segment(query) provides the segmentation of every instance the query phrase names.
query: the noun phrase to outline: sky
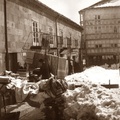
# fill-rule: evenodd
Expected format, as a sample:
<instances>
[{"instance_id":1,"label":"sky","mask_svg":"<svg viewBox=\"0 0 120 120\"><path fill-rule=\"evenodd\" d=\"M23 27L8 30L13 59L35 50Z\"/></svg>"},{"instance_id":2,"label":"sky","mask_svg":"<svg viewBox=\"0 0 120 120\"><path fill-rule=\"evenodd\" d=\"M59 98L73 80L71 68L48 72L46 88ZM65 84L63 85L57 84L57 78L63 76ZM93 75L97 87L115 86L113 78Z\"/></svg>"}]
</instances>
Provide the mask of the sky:
<instances>
[{"instance_id":1,"label":"sky","mask_svg":"<svg viewBox=\"0 0 120 120\"><path fill-rule=\"evenodd\" d=\"M41 2L54 10L70 19L76 23L79 24L80 22L79 15L79 11L94 4L95 3L99 2L101 0L38 0Z\"/></svg>"}]
</instances>

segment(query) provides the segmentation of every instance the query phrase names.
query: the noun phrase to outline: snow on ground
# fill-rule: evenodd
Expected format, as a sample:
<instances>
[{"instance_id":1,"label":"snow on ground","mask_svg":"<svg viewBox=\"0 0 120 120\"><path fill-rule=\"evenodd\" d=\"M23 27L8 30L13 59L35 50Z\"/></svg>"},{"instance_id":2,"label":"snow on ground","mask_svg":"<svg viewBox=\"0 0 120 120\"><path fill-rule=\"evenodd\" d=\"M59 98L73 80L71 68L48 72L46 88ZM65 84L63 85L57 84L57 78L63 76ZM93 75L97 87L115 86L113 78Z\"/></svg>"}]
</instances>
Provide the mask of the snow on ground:
<instances>
[{"instance_id":1,"label":"snow on ground","mask_svg":"<svg viewBox=\"0 0 120 120\"><path fill-rule=\"evenodd\" d=\"M65 81L66 80L68 84L72 84L81 85L80 87L70 87L73 89L68 89L64 94L66 102L66 107L64 110L64 112L66 120L109 120L120 120L120 88L108 89L100 85L101 84L109 84L109 80L111 84L120 84L120 78L119 71L117 68L116 70L108 69L102 67L96 66L93 67L89 68L84 71L80 73L73 74L65 77ZM100 84L93 84L95 83L100 83Z\"/></svg>"},{"instance_id":2,"label":"snow on ground","mask_svg":"<svg viewBox=\"0 0 120 120\"><path fill-rule=\"evenodd\" d=\"M65 77L66 80L74 83L74 82L85 81L91 81L93 83L105 84L109 84L110 81L110 84L119 84L120 86L120 73L119 69L106 69L102 67L98 66L93 66L95 67L91 67L87 69L80 73L76 73Z\"/></svg>"}]
</instances>

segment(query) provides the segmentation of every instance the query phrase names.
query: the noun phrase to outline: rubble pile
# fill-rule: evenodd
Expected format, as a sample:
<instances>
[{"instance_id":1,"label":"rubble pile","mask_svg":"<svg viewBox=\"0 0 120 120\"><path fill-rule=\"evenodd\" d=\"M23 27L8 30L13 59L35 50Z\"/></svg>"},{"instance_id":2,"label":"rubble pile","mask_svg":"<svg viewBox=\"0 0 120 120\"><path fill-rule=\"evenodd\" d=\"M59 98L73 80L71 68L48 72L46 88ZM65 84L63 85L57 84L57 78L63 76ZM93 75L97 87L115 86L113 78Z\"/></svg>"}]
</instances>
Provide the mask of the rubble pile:
<instances>
[{"instance_id":1,"label":"rubble pile","mask_svg":"<svg viewBox=\"0 0 120 120\"><path fill-rule=\"evenodd\" d=\"M68 91L64 93L64 97L66 101L65 109L64 111L65 119L68 120L120 120L120 88L108 89L104 87L99 84L93 83L90 79L89 81L89 77L84 74L84 76L82 73L76 73L76 74L69 76L66 77L66 81L70 84L76 84L77 86L78 82L81 86L82 87L78 87L73 90L66 90ZM99 70L103 70L105 75L105 69L100 68ZM75 76L78 75L79 74L79 76ZM88 70L87 71L88 73Z\"/></svg>"},{"instance_id":2,"label":"rubble pile","mask_svg":"<svg viewBox=\"0 0 120 120\"><path fill-rule=\"evenodd\" d=\"M110 89L110 90L103 87L99 85L91 84L83 84L82 87L75 88L74 90L67 90L66 94L65 92L64 94L66 101L66 107L64 111L66 118L66 120L70 120L70 118L76 119L79 120L119 120L120 118L120 89Z\"/></svg>"}]
</instances>

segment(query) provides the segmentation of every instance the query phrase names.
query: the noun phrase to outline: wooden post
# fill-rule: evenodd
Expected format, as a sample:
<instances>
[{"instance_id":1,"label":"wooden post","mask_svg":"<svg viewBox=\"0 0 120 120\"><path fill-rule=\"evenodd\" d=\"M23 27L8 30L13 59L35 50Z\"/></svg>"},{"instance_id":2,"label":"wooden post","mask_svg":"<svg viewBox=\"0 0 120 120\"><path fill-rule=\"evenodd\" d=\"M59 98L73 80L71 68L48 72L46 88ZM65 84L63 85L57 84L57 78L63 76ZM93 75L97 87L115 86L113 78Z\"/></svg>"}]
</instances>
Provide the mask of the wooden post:
<instances>
[{"instance_id":1,"label":"wooden post","mask_svg":"<svg viewBox=\"0 0 120 120\"><path fill-rule=\"evenodd\" d=\"M8 48L8 44L7 31L7 13L6 4L6 0L4 0L4 20L5 34L5 51L6 49L5 58L6 66L6 70L9 70L9 57Z\"/></svg>"},{"instance_id":2,"label":"wooden post","mask_svg":"<svg viewBox=\"0 0 120 120\"><path fill-rule=\"evenodd\" d=\"M1 114L2 102L2 97L0 93L0 116L1 118Z\"/></svg>"},{"instance_id":3,"label":"wooden post","mask_svg":"<svg viewBox=\"0 0 120 120\"><path fill-rule=\"evenodd\" d=\"M109 81L109 90L110 88L110 79Z\"/></svg>"}]
</instances>

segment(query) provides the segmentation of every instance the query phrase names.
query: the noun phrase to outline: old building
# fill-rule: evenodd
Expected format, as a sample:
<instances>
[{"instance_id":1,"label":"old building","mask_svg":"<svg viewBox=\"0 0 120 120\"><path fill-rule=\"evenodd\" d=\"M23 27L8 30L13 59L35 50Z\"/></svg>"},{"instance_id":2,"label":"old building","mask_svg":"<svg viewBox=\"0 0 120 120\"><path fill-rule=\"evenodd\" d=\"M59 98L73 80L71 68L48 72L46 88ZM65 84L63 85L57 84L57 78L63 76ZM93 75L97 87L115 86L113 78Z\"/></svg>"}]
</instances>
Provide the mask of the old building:
<instances>
[{"instance_id":1,"label":"old building","mask_svg":"<svg viewBox=\"0 0 120 120\"><path fill-rule=\"evenodd\" d=\"M0 24L0 43L1 41L0 48L0 71L2 71L6 69L11 70L14 72L18 71L17 70L17 66L18 62L23 66L25 59L26 53L29 49L33 49L36 48L42 50L39 52L45 52L56 55L60 55L64 56L64 54L68 55L79 56L80 47L81 39L81 35L82 27L77 24L66 17L62 15L43 4L37 0L0 0L0 17L1 15Z\"/></svg>"},{"instance_id":2,"label":"old building","mask_svg":"<svg viewBox=\"0 0 120 120\"><path fill-rule=\"evenodd\" d=\"M79 10L80 18L80 25L82 25L84 29L83 38L84 50L85 56L87 63L88 66L95 65L102 65L106 63L107 64L110 66L113 64L115 64L116 65L119 61L120 43L120 13L119 15L120 7L120 0L106 0L97 3L91 6L80 11Z\"/></svg>"}]
</instances>

